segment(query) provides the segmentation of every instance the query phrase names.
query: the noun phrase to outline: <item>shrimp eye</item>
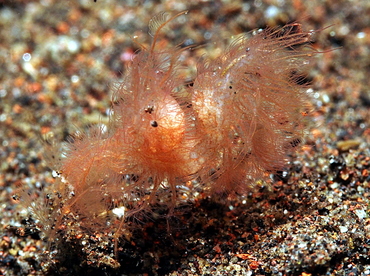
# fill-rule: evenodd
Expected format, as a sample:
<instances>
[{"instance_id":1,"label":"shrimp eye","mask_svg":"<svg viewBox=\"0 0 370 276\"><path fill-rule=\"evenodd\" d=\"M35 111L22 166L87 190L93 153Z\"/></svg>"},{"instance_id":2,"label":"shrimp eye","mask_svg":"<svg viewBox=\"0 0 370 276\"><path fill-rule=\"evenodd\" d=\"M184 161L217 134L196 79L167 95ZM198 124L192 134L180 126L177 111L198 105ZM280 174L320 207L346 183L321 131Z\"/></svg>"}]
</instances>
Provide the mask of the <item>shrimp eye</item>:
<instances>
[{"instance_id":1,"label":"shrimp eye","mask_svg":"<svg viewBox=\"0 0 370 276\"><path fill-rule=\"evenodd\" d=\"M158 125L157 121L151 121L150 123L152 127L157 127Z\"/></svg>"},{"instance_id":2,"label":"shrimp eye","mask_svg":"<svg viewBox=\"0 0 370 276\"><path fill-rule=\"evenodd\" d=\"M147 113L151 114L154 110L154 106L148 106L144 109L145 113Z\"/></svg>"}]
</instances>

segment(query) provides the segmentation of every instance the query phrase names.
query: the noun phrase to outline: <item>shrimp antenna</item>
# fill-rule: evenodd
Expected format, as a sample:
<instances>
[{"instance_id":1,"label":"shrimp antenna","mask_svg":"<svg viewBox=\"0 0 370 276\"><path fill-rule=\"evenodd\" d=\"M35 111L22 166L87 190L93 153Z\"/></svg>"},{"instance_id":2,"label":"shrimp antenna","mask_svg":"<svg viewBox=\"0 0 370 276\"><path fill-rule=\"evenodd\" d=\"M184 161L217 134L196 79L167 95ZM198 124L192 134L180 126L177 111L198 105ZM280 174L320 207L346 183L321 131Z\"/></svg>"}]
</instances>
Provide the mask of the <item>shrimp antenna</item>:
<instances>
[{"instance_id":1,"label":"shrimp antenna","mask_svg":"<svg viewBox=\"0 0 370 276\"><path fill-rule=\"evenodd\" d=\"M166 20L167 14L169 13L165 12L162 12L153 17L149 22L149 26L150 30L149 34L153 37L153 41L151 47L150 52L153 52L157 41L158 39L159 33L169 22L182 15L188 13L188 9L173 16ZM154 37L153 35L152 31L153 33L154 31Z\"/></svg>"}]
</instances>

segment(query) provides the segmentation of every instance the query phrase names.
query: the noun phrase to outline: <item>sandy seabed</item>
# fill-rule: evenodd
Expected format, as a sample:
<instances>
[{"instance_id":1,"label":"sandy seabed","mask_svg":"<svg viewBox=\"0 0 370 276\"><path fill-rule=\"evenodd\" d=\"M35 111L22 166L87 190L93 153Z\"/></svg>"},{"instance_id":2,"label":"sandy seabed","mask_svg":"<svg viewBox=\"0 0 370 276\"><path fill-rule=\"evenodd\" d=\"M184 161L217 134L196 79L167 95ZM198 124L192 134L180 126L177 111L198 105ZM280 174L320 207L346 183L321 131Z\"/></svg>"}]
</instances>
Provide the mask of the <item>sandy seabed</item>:
<instances>
[{"instance_id":1,"label":"sandy seabed","mask_svg":"<svg viewBox=\"0 0 370 276\"><path fill-rule=\"evenodd\" d=\"M1 212L0 273L7 275L370 275L370 220L369 216L370 176L370 2L366 1L207 1L62 1L6 1L0 1L0 192ZM97 235L71 236L54 250L49 251L48 243L38 229L25 203L15 197L24 188L37 191L53 183L53 178L43 155L42 137L51 132L61 137L107 118L109 112L112 86L119 81L132 54L140 47L131 40L135 35L142 44L150 43L147 23L156 14L162 11L178 12L189 9L185 22L174 22L165 34L172 45L184 42L202 46L191 52L183 64L190 68L189 75L194 74L197 61L205 52L212 58L218 54L216 41L220 44L227 44L231 36L268 26L282 25L294 21L300 22L305 30L322 30L315 34L313 47L324 53L317 56L315 66L309 74L315 110L312 115L312 125L304 143L292 159L290 168L272 177L270 185L256 189L247 194L214 200L194 195L177 217L168 220L154 217L142 222L142 227L127 234L121 241L118 259L114 257L111 238Z\"/></svg>"}]
</instances>

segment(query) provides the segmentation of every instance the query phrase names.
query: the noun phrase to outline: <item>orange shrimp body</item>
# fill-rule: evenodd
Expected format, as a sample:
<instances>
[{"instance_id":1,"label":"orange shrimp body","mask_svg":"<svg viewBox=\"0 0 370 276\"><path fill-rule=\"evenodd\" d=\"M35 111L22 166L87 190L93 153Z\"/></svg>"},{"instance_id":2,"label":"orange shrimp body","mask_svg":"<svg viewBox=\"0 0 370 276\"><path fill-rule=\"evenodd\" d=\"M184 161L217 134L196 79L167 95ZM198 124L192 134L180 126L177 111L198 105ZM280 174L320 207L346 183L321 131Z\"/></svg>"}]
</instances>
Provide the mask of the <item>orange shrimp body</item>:
<instances>
[{"instance_id":1,"label":"orange shrimp body","mask_svg":"<svg viewBox=\"0 0 370 276\"><path fill-rule=\"evenodd\" d=\"M52 189L58 192L52 212L59 215L59 222L63 221L63 214L71 213L87 219L80 223L85 228L107 227L107 220L115 209L123 207L126 212L115 230L115 237L119 237L127 218L143 210L150 210L156 201L165 202L171 211L178 203L178 187L189 181L203 185L210 193L229 192L243 192L251 188L256 180L271 172L281 169L285 163L287 154L298 142L305 127L302 111L307 108L308 97L299 83L301 73L313 51L307 51L301 46L309 41L310 33L302 32L299 24L291 24L279 29L268 29L248 38L244 35L233 41L229 48L217 59L199 64L195 84L184 93L184 77L180 75L181 56L186 48L175 47L167 50L160 47L160 34L164 26L182 13L167 19L166 14L162 13L151 20L150 27L153 34L153 42L148 48L140 44L141 50L133 59L114 95L113 111L108 124L104 127L92 127L86 134L74 136L73 142L66 145L56 170L62 175ZM164 191L168 191L167 196L160 198Z\"/></svg>"},{"instance_id":2,"label":"orange shrimp body","mask_svg":"<svg viewBox=\"0 0 370 276\"><path fill-rule=\"evenodd\" d=\"M121 145L121 151L126 153L130 158L130 163L136 163L136 167L140 167L140 170L153 170L151 174L156 174L156 172L180 173L178 176L189 174L188 169L181 173L184 168L181 163L185 162L186 155L194 142L189 137L189 129L191 132L185 113L175 98L168 91L163 91L157 83L153 83L153 87L141 90L146 93L136 93L134 98L122 100L114 109L115 115L117 120L116 124L121 124L120 121L125 123L117 127L115 135L128 143ZM132 103L135 102L134 108L130 107L129 111L126 103Z\"/></svg>"}]
</instances>

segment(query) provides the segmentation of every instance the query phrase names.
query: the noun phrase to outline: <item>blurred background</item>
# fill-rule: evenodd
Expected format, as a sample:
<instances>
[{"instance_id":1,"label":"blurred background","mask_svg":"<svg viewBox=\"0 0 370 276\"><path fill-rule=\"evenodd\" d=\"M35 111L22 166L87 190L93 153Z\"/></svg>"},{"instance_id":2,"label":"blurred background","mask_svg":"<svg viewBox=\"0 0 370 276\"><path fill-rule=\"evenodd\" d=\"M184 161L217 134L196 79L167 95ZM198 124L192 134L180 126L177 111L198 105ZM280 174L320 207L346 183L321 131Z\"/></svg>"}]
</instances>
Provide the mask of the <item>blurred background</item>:
<instances>
[{"instance_id":1,"label":"blurred background","mask_svg":"<svg viewBox=\"0 0 370 276\"><path fill-rule=\"evenodd\" d=\"M0 0L0 236L0 275L42 275L57 273L63 275L113 275L122 273L134 275L268 275L370 275L370 221L369 217L370 119L370 2L366 0L308 0L261 0L249 1L231 0L201 1L197 0L139 1L88 0L72 1L42 0ZM173 21L164 31L168 47L195 45L194 49L187 52L184 61L190 82L196 75L196 64L202 56L217 57L223 47L239 34L261 28L280 26L292 22L299 22L306 31L315 30L312 46L323 53L318 55L309 76L315 110L312 117L313 124L303 147L298 152L291 170L282 175L273 187L274 195L250 195L254 208L242 207L244 198L232 202L234 213L229 218L224 206L220 208L221 215L213 212L214 205L193 206L193 212L206 213L202 221L195 215L190 219L201 228L189 228L179 244L183 245L171 252L173 245L156 245L156 239L140 245L140 235L132 238L125 265L118 268L103 261L99 265L86 262L86 253L77 253L75 263L52 262L44 252L47 248L45 242L27 226L28 211L15 197L20 188L40 189L54 181L43 156L42 137L51 133L63 139L76 130L107 119L110 111L112 89L120 80L135 52L151 42L148 25L149 20L159 12L166 11L174 14L188 9L188 14ZM226 223L219 216L228 218Z\"/></svg>"}]
</instances>

